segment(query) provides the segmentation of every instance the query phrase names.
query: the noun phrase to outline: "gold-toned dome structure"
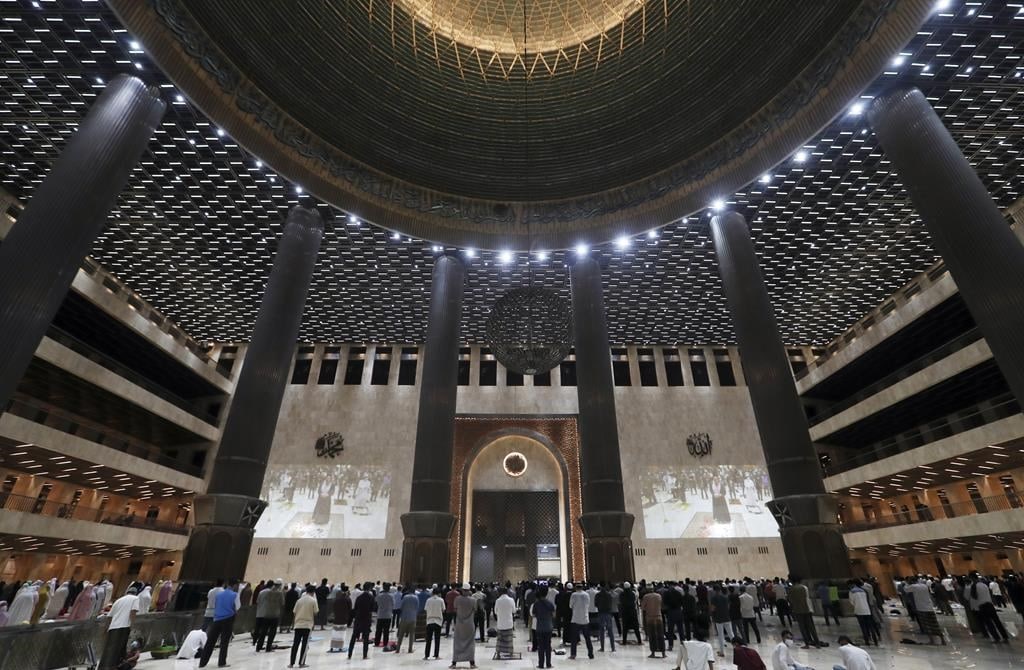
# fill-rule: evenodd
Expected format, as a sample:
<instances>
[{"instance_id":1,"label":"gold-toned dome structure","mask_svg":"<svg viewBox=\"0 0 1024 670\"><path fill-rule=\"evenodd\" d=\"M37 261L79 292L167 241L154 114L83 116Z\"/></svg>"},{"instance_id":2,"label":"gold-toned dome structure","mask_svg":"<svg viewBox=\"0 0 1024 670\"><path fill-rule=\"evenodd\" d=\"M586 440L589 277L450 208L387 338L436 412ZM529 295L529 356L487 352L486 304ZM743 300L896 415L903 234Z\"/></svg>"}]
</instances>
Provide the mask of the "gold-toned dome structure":
<instances>
[{"instance_id":1,"label":"gold-toned dome structure","mask_svg":"<svg viewBox=\"0 0 1024 670\"><path fill-rule=\"evenodd\" d=\"M600 35L607 35L636 13L645 8L646 0L396 0L412 18L449 40L490 53L511 54L554 52L569 49Z\"/></svg>"},{"instance_id":2,"label":"gold-toned dome structure","mask_svg":"<svg viewBox=\"0 0 1024 670\"><path fill-rule=\"evenodd\" d=\"M823 3L780 0L304 0L271 3L260 0L108 0L112 8L159 66L209 118L265 163L315 196L378 226L446 245L496 249L562 248L647 230L678 220L743 187L779 162L846 108L916 31L933 8L933 0L832 0Z\"/></svg>"}]
</instances>

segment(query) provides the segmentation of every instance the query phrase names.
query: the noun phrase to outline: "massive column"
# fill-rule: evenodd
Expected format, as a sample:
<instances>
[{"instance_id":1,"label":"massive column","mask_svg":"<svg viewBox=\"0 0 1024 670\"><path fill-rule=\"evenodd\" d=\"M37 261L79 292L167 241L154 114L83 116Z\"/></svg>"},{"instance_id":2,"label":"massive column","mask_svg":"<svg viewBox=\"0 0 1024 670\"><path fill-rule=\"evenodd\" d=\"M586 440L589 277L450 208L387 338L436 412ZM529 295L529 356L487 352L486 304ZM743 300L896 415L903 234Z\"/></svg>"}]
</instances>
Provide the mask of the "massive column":
<instances>
[{"instance_id":1,"label":"massive column","mask_svg":"<svg viewBox=\"0 0 1024 670\"><path fill-rule=\"evenodd\" d=\"M323 233L322 218L314 211L295 206L289 213L265 291L223 431L207 492L195 499L195 525L184 554L181 575L183 581L202 584L219 578L243 578L251 546L254 527L266 505L260 498L265 471L293 358L304 306Z\"/></svg>"},{"instance_id":2,"label":"massive column","mask_svg":"<svg viewBox=\"0 0 1024 670\"><path fill-rule=\"evenodd\" d=\"M3 353L3 363L0 367L0 407L5 406L28 368L34 353L65 297L80 265L105 223L106 218L164 113L165 104L137 78L120 76L110 82L89 111L0 247L0 349Z\"/></svg>"},{"instance_id":3,"label":"massive column","mask_svg":"<svg viewBox=\"0 0 1024 670\"><path fill-rule=\"evenodd\" d=\"M460 326L465 277L464 261L453 255L441 255L436 259L433 271L415 444L410 511L401 517L404 538L401 568L402 582L441 583L449 579L449 543L456 519L451 513L451 494L452 460L458 374L458 359Z\"/></svg>"},{"instance_id":4,"label":"massive column","mask_svg":"<svg viewBox=\"0 0 1024 670\"><path fill-rule=\"evenodd\" d=\"M746 222L741 215L731 212L714 217L711 222L711 231L718 258L720 272L737 336L743 368L775 498L768 505L779 524L784 551L791 571L805 578L842 578L850 575L848 552L837 522L837 502L824 488L818 457L810 439L808 424L798 394Z\"/></svg>"},{"instance_id":5,"label":"massive column","mask_svg":"<svg viewBox=\"0 0 1024 670\"><path fill-rule=\"evenodd\" d=\"M923 94L918 89L902 89L880 96L871 105L869 117L883 150L894 166L931 235L935 248L944 260L967 306L993 353L994 358L1018 401L1024 404L1024 247L1009 226L983 184Z\"/></svg>"},{"instance_id":6,"label":"massive column","mask_svg":"<svg viewBox=\"0 0 1024 670\"><path fill-rule=\"evenodd\" d=\"M600 267L599 261L589 256L578 256L570 267L570 278L574 325L580 444L582 503L583 512L579 521L584 536L588 580L632 581L634 572L631 534L634 518L625 509L612 373Z\"/></svg>"}]
</instances>

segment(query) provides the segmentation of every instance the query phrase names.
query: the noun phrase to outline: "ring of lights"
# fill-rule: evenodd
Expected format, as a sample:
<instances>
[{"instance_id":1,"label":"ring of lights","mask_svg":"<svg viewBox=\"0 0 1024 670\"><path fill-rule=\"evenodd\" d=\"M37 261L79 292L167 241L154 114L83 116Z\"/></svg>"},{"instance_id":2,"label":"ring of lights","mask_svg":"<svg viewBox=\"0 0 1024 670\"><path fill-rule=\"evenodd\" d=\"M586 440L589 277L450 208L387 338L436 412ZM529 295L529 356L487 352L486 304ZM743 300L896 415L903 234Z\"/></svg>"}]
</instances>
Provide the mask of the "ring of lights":
<instances>
[{"instance_id":1,"label":"ring of lights","mask_svg":"<svg viewBox=\"0 0 1024 670\"><path fill-rule=\"evenodd\" d=\"M367 25L367 3L321 3L316 10L348 21L339 30L326 32L313 18L291 27L295 39L281 44L276 14L285 4L187 3L182 0L110 0L109 5L178 87L234 140L308 193L380 227L448 245L489 249L566 248L648 230L676 221L743 187L779 162L843 110L917 30L933 8L933 0L871 0L813 5L844 13L819 16L830 28L804 21L796 38L808 38L788 68L739 66L738 60L795 42L778 38L770 44L734 40L751 19L737 2L724 35L714 23L701 25L706 38L695 42L684 12L659 24L660 33L639 40L630 20L621 23L633 45L623 49L612 39L541 62L492 58L478 49L458 50L438 36L436 50L429 28L405 15L400 35L388 22L386 2ZM726 58L717 50L694 54L693 76L731 83L703 97L685 86L686 76L670 86L660 74L668 64L654 57L694 43L731 47ZM798 18L791 3L757 4L782 32ZM743 98L743 106L727 100L762 84L763 99ZM587 60L617 48L616 67ZM481 72L452 71L449 65L480 62ZM522 102L526 81L530 89L529 117ZM636 74L625 79L617 67ZM398 0L389 6L404 15ZM386 67L377 65L386 50Z\"/></svg>"},{"instance_id":2,"label":"ring of lights","mask_svg":"<svg viewBox=\"0 0 1024 670\"><path fill-rule=\"evenodd\" d=\"M513 478L521 477L527 470L528 466L528 462L525 456L517 450L509 453L503 458L502 465L505 474Z\"/></svg>"}]
</instances>

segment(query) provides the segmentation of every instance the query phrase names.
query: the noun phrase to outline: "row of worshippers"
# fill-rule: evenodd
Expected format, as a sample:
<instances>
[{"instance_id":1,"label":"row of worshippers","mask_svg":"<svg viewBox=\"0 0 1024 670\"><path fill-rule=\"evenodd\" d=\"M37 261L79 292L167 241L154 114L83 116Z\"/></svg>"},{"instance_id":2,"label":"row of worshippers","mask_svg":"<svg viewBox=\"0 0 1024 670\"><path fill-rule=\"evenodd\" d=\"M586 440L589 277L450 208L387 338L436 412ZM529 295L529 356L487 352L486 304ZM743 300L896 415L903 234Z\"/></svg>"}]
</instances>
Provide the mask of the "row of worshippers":
<instances>
[{"instance_id":1,"label":"row of worshippers","mask_svg":"<svg viewBox=\"0 0 1024 670\"><path fill-rule=\"evenodd\" d=\"M1009 643L1009 635L998 614L998 609L1006 607L1008 598L1019 615L1024 617L1024 580L1017 573L1011 573L1003 578L985 577L977 573L961 576L947 576L940 579L925 575L914 575L894 580L894 586L910 618L917 623L922 633L928 636L932 643L937 637L942 644L946 643L937 619L937 613L952 615L954 605L961 607L966 615L969 628L973 635L986 637L995 643Z\"/></svg>"},{"instance_id":2,"label":"row of worshippers","mask_svg":"<svg viewBox=\"0 0 1024 670\"><path fill-rule=\"evenodd\" d=\"M17 582L7 585L0 582L0 591L3 595L0 605L0 627L27 624L34 625L42 621L77 620L93 619L106 612L115 599L115 587L109 580L103 579L94 584L88 581L64 581L58 586L55 578L48 581L33 581ZM170 580L158 582L155 588L137 581L130 584L128 588L135 588L139 595L142 613L165 610L171 601L174 585Z\"/></svg>"}]
</instances>

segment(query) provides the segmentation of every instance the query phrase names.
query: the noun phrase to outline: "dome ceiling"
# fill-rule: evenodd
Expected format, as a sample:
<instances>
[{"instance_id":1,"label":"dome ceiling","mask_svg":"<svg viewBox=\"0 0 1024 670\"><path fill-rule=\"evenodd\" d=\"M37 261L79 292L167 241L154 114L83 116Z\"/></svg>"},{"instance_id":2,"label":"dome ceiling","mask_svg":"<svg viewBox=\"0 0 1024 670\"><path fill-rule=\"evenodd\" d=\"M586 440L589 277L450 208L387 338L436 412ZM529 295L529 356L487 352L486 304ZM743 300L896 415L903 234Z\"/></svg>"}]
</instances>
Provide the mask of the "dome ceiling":
<instances>
[{"instance_id":1,"label":"dome ceiling","mask_svg":"<svg viewBox=\"0 0 1024 670\"><path fill-rule=\"evenodd\" d=\"M828 2L685 0L325 0L314 2L112 0L111 5L160 66L196 104L254 154L315 195L380 226L448 244L489 248L567 247L582 239L597 242L663 225L703 207L712 199L732 192L775 164L824 125L879 73L888 57L909 40L930 9L932 0L832 0Z\"/></svg>"}]
</instances>

